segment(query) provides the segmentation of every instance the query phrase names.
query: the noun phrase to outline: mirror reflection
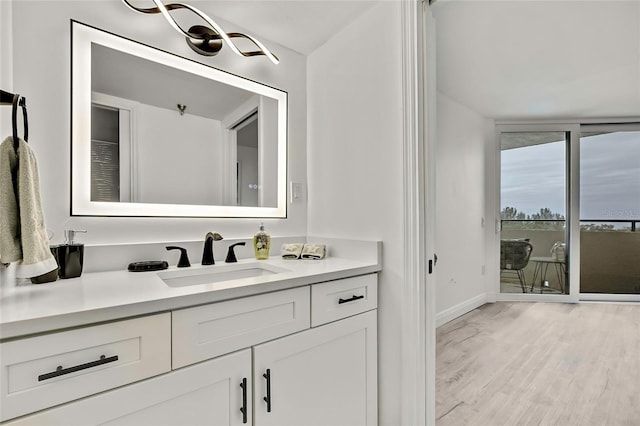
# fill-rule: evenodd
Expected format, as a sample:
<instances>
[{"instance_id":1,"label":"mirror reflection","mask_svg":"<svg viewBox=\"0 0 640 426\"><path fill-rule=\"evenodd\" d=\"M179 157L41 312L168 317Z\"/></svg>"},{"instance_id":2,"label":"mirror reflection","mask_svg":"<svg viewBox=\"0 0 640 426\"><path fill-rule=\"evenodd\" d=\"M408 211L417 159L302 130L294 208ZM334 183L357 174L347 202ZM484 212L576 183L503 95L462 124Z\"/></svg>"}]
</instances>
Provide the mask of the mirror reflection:
<instances>
[{"instance_id":1,"label":"mirror reflection","mask_svg":"<svg viewBox=\"0 0 640 426\"><path fill-rule=\"evenodd\" d=\"M285 217L286 183L286 93L234 75L74 22L74 53L73 57L74 115L89 115L90 126L86 129L75 119L73 133L72 214L126 215L131 216L204 216ZM76 103L84 86L87 90L86 97ZM81 184L83 177L90 182L86 185ZM88 76L77 76L84 71Z\"/></svg>"}]
</instances>

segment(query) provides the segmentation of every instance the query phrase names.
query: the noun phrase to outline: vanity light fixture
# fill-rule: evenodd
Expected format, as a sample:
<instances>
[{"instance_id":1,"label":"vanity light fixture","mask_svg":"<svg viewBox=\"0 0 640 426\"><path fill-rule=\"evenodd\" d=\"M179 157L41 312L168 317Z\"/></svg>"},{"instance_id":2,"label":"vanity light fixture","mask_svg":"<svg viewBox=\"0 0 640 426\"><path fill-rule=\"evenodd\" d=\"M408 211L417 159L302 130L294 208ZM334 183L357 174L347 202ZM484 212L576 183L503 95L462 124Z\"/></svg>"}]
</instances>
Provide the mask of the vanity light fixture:
<instances>
[{"instance_id":1,"label":"vanity light fixture","mask_svg":"<svg viewBox=\"0 0 640 426\"><path fill-rule=\"evenodd\" d=\"M223 46L223 42L227 44L232 51L238 55L246 57L263 55L270 59L274 64L279 64L279 59L264 46L261 42L250 36L245 34L234 32L226 33L215 21L198 9L190 5L182 3L175 3L163 4L161 0L152 0L156 7L148 8L141 8L133 6L128 0L122 0L129 8L137 12L149 14L162 14L172 27L181 34L185 36L187 43L192 50L199 54L207 56L213 56L217 55ZM188 31L184 31L168 11L186 9L193 13L206 22L207 26L203 25L194 25L190 27ZM259 49L255 51L242 51L233 43L232 38L243 38L249 40Z\"/></svg>"}]
</instances>

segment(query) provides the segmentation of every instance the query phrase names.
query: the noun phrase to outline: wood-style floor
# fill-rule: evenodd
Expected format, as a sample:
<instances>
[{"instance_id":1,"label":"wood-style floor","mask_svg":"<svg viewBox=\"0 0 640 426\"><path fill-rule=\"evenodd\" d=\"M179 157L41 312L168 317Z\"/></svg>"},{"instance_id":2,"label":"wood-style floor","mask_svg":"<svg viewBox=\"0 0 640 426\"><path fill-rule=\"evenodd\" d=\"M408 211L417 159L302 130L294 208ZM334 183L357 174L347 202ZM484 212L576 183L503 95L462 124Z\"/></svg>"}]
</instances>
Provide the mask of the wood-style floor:
<instances>
[{"instance_id":1,"label":"wood-style floor","mask_svg":"<svg viewBox=\"0 0 640 426\"><path fill-rule=\"evenodd\" d=\"M583 303L577 304L500 302L485 305L437 329L436 412L437 426L532 425L564 425L588 426L621 425L640 426L640 304L617 304Z\"/></svg>"}]
</instances>

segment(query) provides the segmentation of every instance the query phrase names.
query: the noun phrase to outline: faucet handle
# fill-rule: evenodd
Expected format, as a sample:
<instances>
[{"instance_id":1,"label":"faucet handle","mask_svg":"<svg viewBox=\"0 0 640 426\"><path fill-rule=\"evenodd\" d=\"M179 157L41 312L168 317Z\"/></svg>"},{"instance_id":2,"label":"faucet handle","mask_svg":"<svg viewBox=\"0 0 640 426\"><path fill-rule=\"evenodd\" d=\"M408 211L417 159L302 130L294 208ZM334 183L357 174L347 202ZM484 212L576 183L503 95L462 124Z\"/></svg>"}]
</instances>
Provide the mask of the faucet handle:
<instances>
[{"instance_id":1,"label":"faucet handle","mask_svg":"<svg viewBox=\"0 0 640 426\"><path fill-rule=\"evenodd\" d=\"M166 246L166 251L173 250L180 250L181 254L178 262L177 267L191 267L190 262L187 254L187 250L181 247L175 246Z\"/></svg>"},{"instance_id":2,"label":"faucet handle","mask_svg":"<svg viewBox=\"0 0 640 426\"><path fill-rule=\"evenodd\" d=\"M225 263L236 263L237 259L234 251L234 247L241 245L241 246L245 246L246 242L239 242L229 246L227 256L225 260Z\"/></svg>"}]
</instances>

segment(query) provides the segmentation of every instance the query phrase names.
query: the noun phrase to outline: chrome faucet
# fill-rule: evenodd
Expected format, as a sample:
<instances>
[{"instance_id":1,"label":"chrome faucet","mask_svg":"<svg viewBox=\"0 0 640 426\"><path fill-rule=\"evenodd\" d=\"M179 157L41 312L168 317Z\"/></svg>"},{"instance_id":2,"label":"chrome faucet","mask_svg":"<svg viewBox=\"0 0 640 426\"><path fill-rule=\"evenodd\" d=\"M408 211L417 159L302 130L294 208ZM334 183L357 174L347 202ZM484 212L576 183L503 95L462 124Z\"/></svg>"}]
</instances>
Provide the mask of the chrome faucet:
<instances>
[{"instance_id":1,"label":"chrome faucet","mask_svg":"<svg viewBox=\"0 0 640 426\"><path fill-rule=\"evenodd\" d=\"M218 241L224 238L218 233L207 232L205 239L203 253L201 264L204 265L214 265L215 263L213 252L213 241Z\"/></svg>"}]
</instances>

